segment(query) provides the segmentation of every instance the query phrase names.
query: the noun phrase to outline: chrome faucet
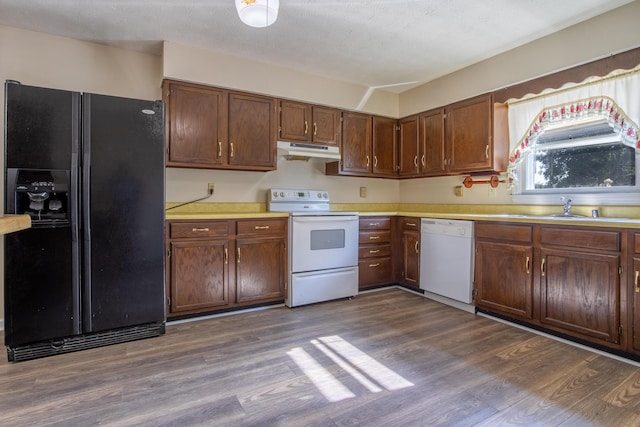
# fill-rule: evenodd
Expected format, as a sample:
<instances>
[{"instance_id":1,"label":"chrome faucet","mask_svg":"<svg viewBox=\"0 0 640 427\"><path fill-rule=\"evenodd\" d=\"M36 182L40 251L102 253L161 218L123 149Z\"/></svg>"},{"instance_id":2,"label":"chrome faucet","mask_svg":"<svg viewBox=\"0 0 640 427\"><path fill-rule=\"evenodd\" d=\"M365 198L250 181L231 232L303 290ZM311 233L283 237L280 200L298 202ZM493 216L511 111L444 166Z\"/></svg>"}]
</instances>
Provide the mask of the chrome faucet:
<instances>
[{"instance_id":1,"label":"chrome faucet","mask_svg":"<svg viewBox=\"0 0 640 427\"><path fill-rule=\"evenodd\" d=\"M561 201L563 202L564 214L566 216L570 216L571 214L570 209L571 211L571 204L572 200L564 197L561 197Z\"/></svg>"}]
</instances>

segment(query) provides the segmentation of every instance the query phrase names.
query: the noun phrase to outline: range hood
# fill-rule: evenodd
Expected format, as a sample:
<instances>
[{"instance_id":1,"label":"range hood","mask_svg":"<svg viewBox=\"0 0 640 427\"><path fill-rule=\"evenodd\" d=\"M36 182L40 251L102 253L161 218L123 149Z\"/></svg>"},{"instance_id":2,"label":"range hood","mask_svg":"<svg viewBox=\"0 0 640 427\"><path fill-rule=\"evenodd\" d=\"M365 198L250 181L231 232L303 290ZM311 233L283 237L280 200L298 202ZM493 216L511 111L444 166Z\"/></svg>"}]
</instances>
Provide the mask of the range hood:
<instances>
[{"instance_id":1,"label":"range hood","mask_svg":"<svg viewBox=\"0 0 640 427\"><path fill-rule=\"evenodd\" d=\"M311 144L293 142L277 141L277 147L278 155L283 157L288 160L308 160L311 158L318 158L328 160L340 160L341 158L338 146L331 146Z\"/></svg>"}]
</instances>

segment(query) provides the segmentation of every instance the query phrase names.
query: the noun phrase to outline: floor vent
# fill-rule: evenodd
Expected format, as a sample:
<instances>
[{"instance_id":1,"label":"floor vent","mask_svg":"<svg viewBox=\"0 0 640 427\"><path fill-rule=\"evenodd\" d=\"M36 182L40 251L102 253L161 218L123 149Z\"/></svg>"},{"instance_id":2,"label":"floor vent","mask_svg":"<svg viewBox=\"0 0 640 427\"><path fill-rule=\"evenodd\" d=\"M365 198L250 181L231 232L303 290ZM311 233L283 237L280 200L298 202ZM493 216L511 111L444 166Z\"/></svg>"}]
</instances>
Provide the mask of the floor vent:
<instances>
[{"instance_id":1,"label":"floor vent","mask_svg":"<svg viewBox=\"0 0 640 427\"><path fill-rule=\"evenodd\" d=\"M163 322L136 326L113 330L40 342L30 344L11 348L7 348L9 362L15 362L28 360L81 350L104 346L147 338L159 336L165 333L165 323Z\"/></svg>"}]
</instances>

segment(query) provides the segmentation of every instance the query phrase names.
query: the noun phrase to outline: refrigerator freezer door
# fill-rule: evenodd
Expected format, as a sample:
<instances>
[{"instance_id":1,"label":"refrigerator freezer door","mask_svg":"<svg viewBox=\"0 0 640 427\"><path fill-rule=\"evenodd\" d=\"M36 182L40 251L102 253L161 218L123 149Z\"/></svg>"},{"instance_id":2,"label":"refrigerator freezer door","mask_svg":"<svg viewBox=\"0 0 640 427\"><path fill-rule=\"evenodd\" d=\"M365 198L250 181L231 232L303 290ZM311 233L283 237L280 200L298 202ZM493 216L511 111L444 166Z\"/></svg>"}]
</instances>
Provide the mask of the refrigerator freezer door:
<instances>
[{"instance_id":1,"label":"refrigerator freezer door","mask_svg":"<svg viewBox=\"0 0 640 427\"><path fill-rule=\"evenodd\" d=\"M83 99L83 154L82 158L84 241L84 332L94 332L165 320L164 252L164 131L162 103L90 94L84 94Z\"/></svg>"}]
</instances>

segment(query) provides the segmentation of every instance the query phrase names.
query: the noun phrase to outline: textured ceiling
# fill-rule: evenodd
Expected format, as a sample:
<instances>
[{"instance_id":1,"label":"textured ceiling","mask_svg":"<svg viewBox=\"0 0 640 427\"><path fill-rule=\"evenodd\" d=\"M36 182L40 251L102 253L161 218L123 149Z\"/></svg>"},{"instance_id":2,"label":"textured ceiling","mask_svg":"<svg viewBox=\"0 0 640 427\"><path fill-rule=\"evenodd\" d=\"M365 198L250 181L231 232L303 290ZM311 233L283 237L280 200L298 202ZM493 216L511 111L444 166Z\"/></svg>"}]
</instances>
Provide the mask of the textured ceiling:
<instances>
[{"instance_id":1,"label":"textured ceiling","mask_svg":"<svg viewBox=\"0 0 640 427\"><path fill-rule=\"evenodd\" d=\"M399 92L552 33L628 3L633 0L288 0L280 0L280 12L275 25L261 29L245 26L238 18L233 0L0 0L0 24L78 39L159 53L164 40L275 64L319 75Z\"/></svg>"}]
</instances>

